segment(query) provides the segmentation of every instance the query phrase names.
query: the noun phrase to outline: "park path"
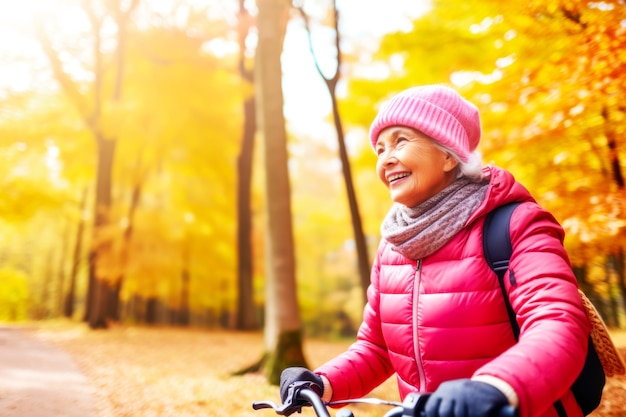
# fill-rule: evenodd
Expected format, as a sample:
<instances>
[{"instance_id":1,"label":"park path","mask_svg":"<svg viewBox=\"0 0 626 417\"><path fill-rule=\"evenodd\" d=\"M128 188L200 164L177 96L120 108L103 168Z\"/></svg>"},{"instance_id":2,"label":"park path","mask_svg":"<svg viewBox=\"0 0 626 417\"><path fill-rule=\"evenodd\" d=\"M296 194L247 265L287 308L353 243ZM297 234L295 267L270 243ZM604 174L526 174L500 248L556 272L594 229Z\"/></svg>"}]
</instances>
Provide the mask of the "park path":
<instances>
[{"instance_id":1,"label":"park path","mask_svg":"<svg viewBox=\"0 0 626 417\"><path fill-rule=\"evenodd\" d=\"M95 388L81 372L71 357L63 350L39 340L18 328L5 327L0 324L0 416L5 417L96 417L95 399Z\"/></svg>"}]
</instances>

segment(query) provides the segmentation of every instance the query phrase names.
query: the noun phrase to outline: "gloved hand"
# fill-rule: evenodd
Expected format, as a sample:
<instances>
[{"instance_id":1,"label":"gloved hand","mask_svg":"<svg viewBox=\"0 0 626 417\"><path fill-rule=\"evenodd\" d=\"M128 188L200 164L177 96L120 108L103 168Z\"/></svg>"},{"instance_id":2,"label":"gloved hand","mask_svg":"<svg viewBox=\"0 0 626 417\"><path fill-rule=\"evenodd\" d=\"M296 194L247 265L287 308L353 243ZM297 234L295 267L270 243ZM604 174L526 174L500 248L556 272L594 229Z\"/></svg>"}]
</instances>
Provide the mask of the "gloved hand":
<instances>
[{"instance_id":1,"label":"gloved hand","mask_svg":"<svg viewBox=\"0 0 626 417\"><path fill-rule=\"evenodd\" d=\"M310 382L310 388L316 391L321 396L323 393L323 382L320 376L303 367L291 367L283 370L280 379L280 394L283 404L287 400L289 392L289 386L295 382ZM291 400L296 404L295 399Z\"/></svg>"},{"instance_id":2,"label":"gloved hand","mask_svg":"<svg viewBox=\"0 0 626 417\"><path fill-rule=\"evenodd\" d=\"M509 403L507 398L500 390L489 384L478 381L473 381L469 379L458 379L449 381L442 383L439 387L428 399L424 409L427 417L489 417L493 412L498 410Z\"/></svg>"}]
</instances>

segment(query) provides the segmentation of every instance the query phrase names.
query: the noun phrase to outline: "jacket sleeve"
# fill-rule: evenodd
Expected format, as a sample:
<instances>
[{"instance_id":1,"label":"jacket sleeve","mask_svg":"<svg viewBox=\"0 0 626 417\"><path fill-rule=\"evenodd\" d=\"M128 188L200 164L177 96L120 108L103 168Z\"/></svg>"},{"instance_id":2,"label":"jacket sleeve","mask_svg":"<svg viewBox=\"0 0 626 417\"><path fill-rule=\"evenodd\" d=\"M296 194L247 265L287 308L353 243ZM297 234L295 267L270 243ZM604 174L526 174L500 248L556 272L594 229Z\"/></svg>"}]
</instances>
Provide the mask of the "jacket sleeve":
<instances>
[{"instance_id":1,"label":"jacket sleeve","mask_svg":"<svg viewBox=\"0 0 626 417\"><path fill-rule=\"evenodd\" d=\"M475 375L491 375L508 382L516 391L520 404L520 417L530 417L539 415L546 411L559 399L565 400L567 409L575 400L568 390L580 372L585 360L590 327L577 288L577 283L563 245L564 231L552 215L533 202L520 205L513 213L510 229L513 250L508 271L505 275L505 286L520 327L519 342L478 370Z\"/></svg>"},{"instance_id":2,"label":"jacket sleeve","mask_svg":"<svg viewBox=\"0 0 626 417\"><path fill-rule=\"evenodd\" d=\"M394 372L390 362L387 350L382 333L379 312L379 297L378 284L380 269L380 256L385 244L381 243L371 271L371 281L367 291L367 302L364 309L363 319L357 334L357 340L347 350L318 368L316 372L327 377L333 390L332 400L337 400L363 397L391 376Z\"/></svg>"}]
</instances>

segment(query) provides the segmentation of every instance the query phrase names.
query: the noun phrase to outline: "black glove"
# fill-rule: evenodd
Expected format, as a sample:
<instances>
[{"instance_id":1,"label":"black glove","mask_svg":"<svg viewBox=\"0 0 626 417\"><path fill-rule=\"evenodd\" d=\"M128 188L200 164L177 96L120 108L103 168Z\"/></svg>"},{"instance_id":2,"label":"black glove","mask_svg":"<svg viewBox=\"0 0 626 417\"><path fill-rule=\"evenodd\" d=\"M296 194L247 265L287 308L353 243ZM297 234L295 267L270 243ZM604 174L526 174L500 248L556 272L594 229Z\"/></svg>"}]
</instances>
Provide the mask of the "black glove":
<instances>
[{"instance_id":1,"label":"black glove","mask_svg":"<svg viewBox=\"0 0 626 417\"><path fill-rule=\"evenodd\" d=\"M310 382L310 388L317 392L321 396L323 393L323 382L321 376L320 376L305 368L301 367L291 367L283 370L280 379L280 394L283 404L287 400L289 393L289 386L295 382ZM295 404L300 403L300 405L305 405L304 403L296 402L294 397L291 401Z\"/></svg>"},{"instance_id":2,"label":"black glove","mask_svg":"<svg viewBox=\"0 0 626 417\"><path fill-rule=\"evenodd\" d=\"M426 417L489 417L509 403L507 398L500 390L489 384L468 379L458 379L449 381L442 383L439 387L428 399L425 406Z\"/></svg>"}]
</instances>

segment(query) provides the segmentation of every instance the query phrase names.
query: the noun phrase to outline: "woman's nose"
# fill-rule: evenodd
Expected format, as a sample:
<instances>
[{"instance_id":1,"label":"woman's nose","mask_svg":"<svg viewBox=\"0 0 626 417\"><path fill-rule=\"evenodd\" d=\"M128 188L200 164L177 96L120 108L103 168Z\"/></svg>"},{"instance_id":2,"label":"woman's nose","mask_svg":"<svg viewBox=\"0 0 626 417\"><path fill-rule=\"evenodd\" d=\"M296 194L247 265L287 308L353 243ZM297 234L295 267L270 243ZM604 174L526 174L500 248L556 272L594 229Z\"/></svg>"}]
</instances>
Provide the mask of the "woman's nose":
<instances>
[{"instance_id":1,"label":"woman's nose","mask_svg":"<svg viewBox=\"0 0 626 417\"><path fill-rule=\"evenodd\" d=\"M382 155L381 156L381 165L386 166L392 165L396 163L397 161L394 150L389 150L391 151L386 152Z\"/></svg>"}]
</instances>

